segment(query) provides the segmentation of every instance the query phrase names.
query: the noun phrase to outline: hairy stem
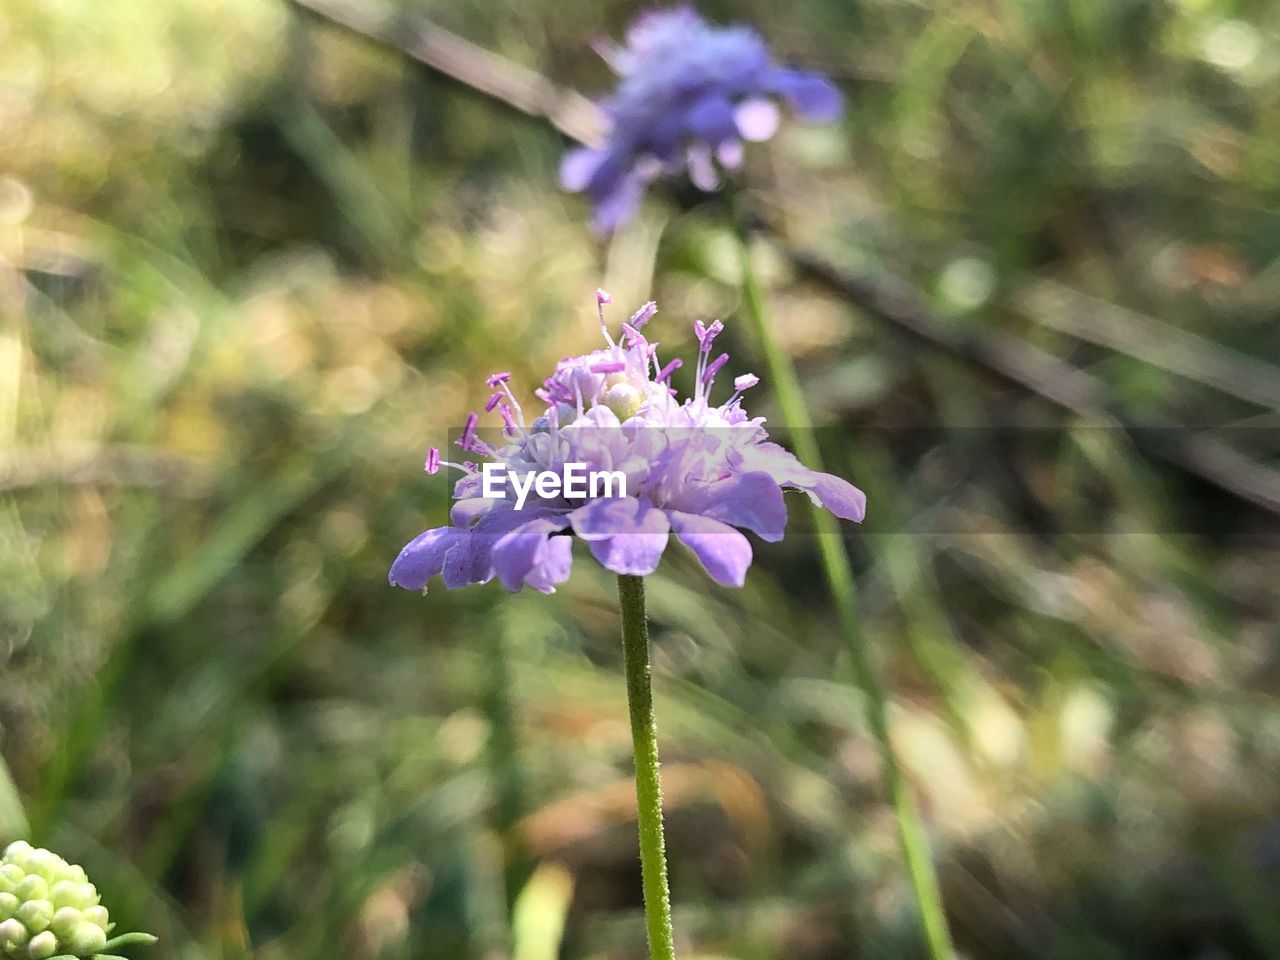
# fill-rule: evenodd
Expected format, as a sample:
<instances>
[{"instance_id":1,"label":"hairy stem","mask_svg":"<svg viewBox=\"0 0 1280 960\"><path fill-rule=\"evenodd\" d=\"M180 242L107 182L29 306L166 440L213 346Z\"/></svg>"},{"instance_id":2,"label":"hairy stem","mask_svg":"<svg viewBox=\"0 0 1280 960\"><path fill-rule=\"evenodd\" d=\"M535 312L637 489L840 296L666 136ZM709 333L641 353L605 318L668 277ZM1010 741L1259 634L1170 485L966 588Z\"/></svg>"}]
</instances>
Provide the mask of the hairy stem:
<instances>
[{"instance_id":1,"label":"hairy stem","mask_svg":"<svg viewBox=\"0 0 1280 960\"><path fill-rule=\"evenodd\" d=\"M665 848L656 725L654 714L643 578L619 574L618 579L628 702L634 754L639 838L647 934L651 960L671 960L675 959Z\"/></svg>"},{"instance_id":2,"label":"hairy stem","mask_svg":"<svg viewBox=\"0 0 1280 960\"><path fill-rule=\"evenodd\" d=\"M953 960L954 952L928 844L912 794L899 765L890 740L885 690L861 633L858 617L855 581L836 517L810 503L822 567L836 606L858 683L866 695L870 726L879 750L883 777L894 808L906 865L931 960ZM745 307L764 356L774 393L799 458L812 469L822 470L822 462L811 419L791 356L776 342L750 256L750 233L736 197L732 197L734 227L739 247Z\"/></svg>"}]
</instances>

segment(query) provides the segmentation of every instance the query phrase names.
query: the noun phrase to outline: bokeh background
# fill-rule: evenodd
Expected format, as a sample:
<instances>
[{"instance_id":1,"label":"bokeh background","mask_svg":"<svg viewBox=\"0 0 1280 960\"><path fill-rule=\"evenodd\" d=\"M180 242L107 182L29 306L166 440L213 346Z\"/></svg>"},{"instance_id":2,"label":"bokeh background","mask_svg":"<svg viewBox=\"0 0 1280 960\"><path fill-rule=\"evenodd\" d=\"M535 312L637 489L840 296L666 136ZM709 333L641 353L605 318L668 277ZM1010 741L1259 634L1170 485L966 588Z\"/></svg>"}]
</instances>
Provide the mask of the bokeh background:
<instances>
[{"instance_id":1,"label":"bokeh background","mask_svg":"<svg viewBox=\"0 0 1280 960\"><path fill-rule=\"evenodd\" d=\"M721 208L674 186L651 196L640 219L608 242L589 235L584 203L556 188L563 133L286 0L13 0L0 7L0 714L0 833L28 834L88 867L122 924L162 935L150 958L626 959L643 950L629 749L613 581L581 552L572 579L556 596L508 595L496 584L421 598L386 586L388 561L447 504L447 479L422 475L422 454L487 398L482 377L502 367L532 386L560 356L595 344L593 289L605 286L623 311L653 295L666 352L687 348L692 318L726 317L737 364L763 368L739 315L737 259ZM755 22L790 63L828 71L849 97L837 127L791 126L750 158L745 189L766 227L755 249L779 333L797 357L830 466L870 492L869 521L850 533L866 636L892 690L892 732L926 817L959 950L968 958L1259 958L1280 956L1280 524L1280 7L1262 0L864 0L704 4L711 18ZM910 958L922 955L876 756L808 534L760 547L745 590L720 589L674 549L649 585L677 920L688 958ZM512 63L592 95L612 80L589 41L624 30L631 4L415 1L387 23L410 49L425 18ZM367 19L387 12L369 0L332 2Z\"/></svg>"}]
</instances>

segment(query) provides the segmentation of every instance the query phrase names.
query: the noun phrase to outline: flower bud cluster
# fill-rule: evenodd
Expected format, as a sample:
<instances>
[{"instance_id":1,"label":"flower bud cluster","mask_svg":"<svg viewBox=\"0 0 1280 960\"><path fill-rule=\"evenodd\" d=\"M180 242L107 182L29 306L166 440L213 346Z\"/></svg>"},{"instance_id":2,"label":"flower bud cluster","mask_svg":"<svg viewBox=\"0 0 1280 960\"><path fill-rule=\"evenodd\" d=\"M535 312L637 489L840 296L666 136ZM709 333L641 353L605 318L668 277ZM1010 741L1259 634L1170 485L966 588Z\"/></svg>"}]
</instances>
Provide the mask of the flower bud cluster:
<instances>
[{"instance_id":1,"label":"flower bud cluster","mask_svg":"<svg viewBox=\"0 0 1280 960\"><path fill-rule=\"evenodd\" d=\"M49 850L33 847L25 841L16 841L6 848L0 862L0 957L16 960L44 960L57 956L89 957L99 952L106 946L111 925L107 909L100 904L100 895L82 867L69 863Z\"/></svg>"}]
</instances>

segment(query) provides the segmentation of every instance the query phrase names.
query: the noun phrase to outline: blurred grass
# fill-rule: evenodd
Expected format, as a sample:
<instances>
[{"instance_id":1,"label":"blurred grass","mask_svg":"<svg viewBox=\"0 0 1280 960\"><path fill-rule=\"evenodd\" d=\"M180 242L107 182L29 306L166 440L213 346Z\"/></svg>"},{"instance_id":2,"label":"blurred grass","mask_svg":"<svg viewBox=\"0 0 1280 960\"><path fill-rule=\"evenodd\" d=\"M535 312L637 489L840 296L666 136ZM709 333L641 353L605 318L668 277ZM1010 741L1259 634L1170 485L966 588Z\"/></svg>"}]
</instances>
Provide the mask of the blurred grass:
<instances>
[{"instance_id":1,"label":"blurred grass","mask_svg":"<svg viewBox=\"0 0 1280 960\"><path fill-rule=\"evenodd\" d=\"M7 147L0 185L0 725L16 799L0 799L0 824L13 833L24 806L38 838L90 868L124 924L158 931L164 957L597 957L634 955L641 936L623 693L612 582L584 556L557 597L507 596L495 585L420 599L385 587L385 566L406 539L444 515L447 483L420 474L421 454L484 398L480 379L502 366L530 385L560 356L594 342L589 295L603 281L623 303L655 295L663 344L678 350L690 319L737 314L731 238L678 190L602 249L585 232L583 207L555 190L558 138L381 50L266 0L97 5L65 0L0 12L0 107ZM869 634L892 682L894 735L923 800L961 950L972 958L1250 958L1280 955L1272 908L1280 881L1276 519L1142 457L1121 436L1060 416L957 359L909 347L830 292L798 279L770 248L757 252L820 420L831 467L868 489L872 517L853 539ZM845 261L905 276L952 325L1016 335L1096 375L1137 420L1258 427L1252 457L1275 466L1274 414L1153 364L1160 342L1118 353L1033 313L1035 284L1050 281L1245 354L1275 370L1280 288L1280 17L1265 3L821 3L707 7L712 16L756 20L790 59L831 70L851 96L842 128L792 128L752 159L751 181L792 236ZM892 829L858 701L805 536L758 548L747 591L721 591L674 553L650 587L678 917L690 956L811 959L919 955ZM519 6L413 4L475 42L591 93L608 81L587 40L622 29L623 4L565 12L542 0ZM736 361L748 368L752 345L731 325Z\"/></svg>"}]
</instances>

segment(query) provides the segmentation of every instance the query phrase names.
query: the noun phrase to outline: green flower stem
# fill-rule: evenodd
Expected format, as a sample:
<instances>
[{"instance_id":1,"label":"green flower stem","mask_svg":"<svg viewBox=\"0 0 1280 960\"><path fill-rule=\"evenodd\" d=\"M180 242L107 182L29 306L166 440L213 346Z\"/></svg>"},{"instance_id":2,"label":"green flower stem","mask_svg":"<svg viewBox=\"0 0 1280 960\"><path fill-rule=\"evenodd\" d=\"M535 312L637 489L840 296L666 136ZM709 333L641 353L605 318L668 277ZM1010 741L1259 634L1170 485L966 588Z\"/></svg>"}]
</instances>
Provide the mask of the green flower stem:
<instances>
[{"instance_id":1,"label":"green flower stem","mask_svg":"<svg viewBox=\"0 0 1280 960\"><path fill-rule=\"evenodd\" d=\"M860 631L855 583L836 517L810 503L823 569L840 618L856 677L867 699L870 726L879 749L883 776L895 813L906 864L923 931L932 960L953 960L954 952L928 844L912 794L896 758L890 738L885 690ZM750 232L734 197L733 218L740 255L743 294L746 310L762 350L777 403L790 430L792 444L801 461L813 469L824 469L811 418L791 358L775 339L766 312L762 291L750 257Z\"/></svg>"},{"instance_id":2,"label":"green flower stem","mask_svg":"<svg viewBox=\"0 0 1280 960\"><path fill-rule=\"evenodd\" d=\"M651 960L675 960L665 849L656 724L654 716L644 586L642 577L619 574L618 579L628 702L634 754L638 824L646 924Z\"/></svg>"}]
</instances>

